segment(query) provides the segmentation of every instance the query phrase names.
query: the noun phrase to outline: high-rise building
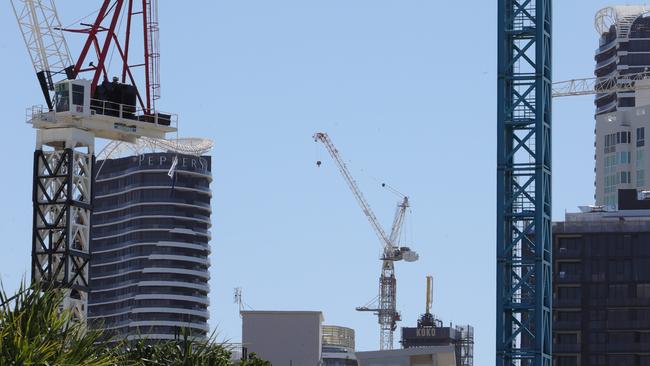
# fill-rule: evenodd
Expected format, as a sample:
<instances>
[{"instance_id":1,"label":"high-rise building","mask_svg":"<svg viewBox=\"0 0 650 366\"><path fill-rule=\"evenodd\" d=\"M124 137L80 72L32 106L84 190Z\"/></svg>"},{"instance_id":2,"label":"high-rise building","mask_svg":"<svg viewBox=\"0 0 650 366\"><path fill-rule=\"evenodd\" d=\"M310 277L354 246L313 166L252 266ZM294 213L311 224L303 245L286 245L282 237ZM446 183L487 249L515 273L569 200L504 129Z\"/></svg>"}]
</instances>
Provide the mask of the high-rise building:
<instances>
[{"instance_id":1,"label":"high-rise building","mask_svg":"<svg viewBox=\"0 0 650 366\"><path fill-rule=\"evenodd\" d=\"M172 146L134 146L120 157L112 157L95 162L97 171L94 187L94 203L91 227L91 244L90 291L88 313L89 322L118 338L145 338L153 340L174 339L183 328L195 337L205 337L208 331L208 294L211 212L210 204L211 156L182 154L188 149L177 149ZM208 146L210 143L192 141L179 142L179 146Z\"/></svg>"},{"instance_id":2,"label":"high-rise building","mask_svg":"<svg viewBox=\"0 0 650 366\"><path fill-rule=\"evenodd\" d=\"M650 18L645 15L650 11L650 7L644 6L619 5L602 9L596 14L595 25L600 37L599 44L595 57L596 64L595 73L600 82L613 79L621 83L625 82L625 75L643 72L650 66L650 42L646 40L650 35ZM635 97L634 92L619 93L615 92L597 94L596 100L597 114L607 113L635 106Z\"/></svg>"},{"instance_id":3,"label":"high-rise building","mask_svg":"<svg viewBox=\"0 0 650 366\"><path fill-rule=\"evenodd\" d=\"M617 190L635 188L641 190L650 190L650 177L646 178L646 171L650 172L650 159L645 159L645 131L650 119L650 80L637 81L635 86L645 86L634 91L617 92L613 91L597 94L595 101L596 107L595 148L595 204L613 209L617 207ZM595 23L600 39L595 58L596 63L595 74L598 79L597 85L604 83L627 85L633 84L629 75L650 71L650 6L615 6L602 9L596 15Z\"/></svg>"},{"instance_id":4,"label":"high-rise building","mask_svg":"<svg viewBox=\"0 0 650 366\"><path fill-rule=\"evenodd\" d=\"M650 269L650 200L637 200L637 190L622 190L619 195L619 211L584 208L584 212L567 214L564 222L555 223L553 229L553 340L554 366L605 366L615 365L650 366Z\"/></svg>"}]
</instances>

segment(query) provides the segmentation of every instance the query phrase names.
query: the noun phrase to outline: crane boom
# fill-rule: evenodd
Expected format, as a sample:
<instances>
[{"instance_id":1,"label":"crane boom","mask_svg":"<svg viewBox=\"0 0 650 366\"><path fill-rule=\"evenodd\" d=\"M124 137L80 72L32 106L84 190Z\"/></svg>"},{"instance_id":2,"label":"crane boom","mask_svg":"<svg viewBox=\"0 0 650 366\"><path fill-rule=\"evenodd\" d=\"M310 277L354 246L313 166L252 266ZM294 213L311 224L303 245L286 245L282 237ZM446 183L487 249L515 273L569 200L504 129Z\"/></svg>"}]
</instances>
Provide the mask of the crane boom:
<instances>
[{"instance_id":1,"label":"crane boom","mask_svg":"<svg viewBox=\"0 0 650 366\"><path fill-rule=\"evenodd\" d=\"M345 163L340 156L338 151L326 133L319 133L314 134L314 140L322 142L333 159L361 208L384 247L391 247L391 243L390 239L386 234L375 215L348 169Z\"/></svg>"},{"instance_id":2,"label":"crane boom","mask_svg":"<svg viewBox=\"0 0 650 366\"><path fill-rule=\"evenodd\" d=\"M395 217L392 226L391 233L389 239L391 247L396 246L403 224L405 218L406 212L409 206L409 198L404 195L402 203L397 206Z\"/></svg>"},{"instance_id":3,"label":"crane boom","mask_svg":"<svg viewBox=\"0 0 650 366\"><path fill-rule=\"evenodd\" d=\"M12 7L40 85L47 103L50 110L53 108L49 91L54 90L54 75L64 75L70 79L70 68L73 64L69 49L63 35L60 20L53 0L11 0Z\"/></svg>"},{"instance_id":4,"label":"crane boom","mask_svg":"<svg viewBox=\"0 0 650 366\"><path fill-rule=\"evenodd\" d=\"M567 80L553 83L552 88L552 97L559 97L576 96L587 95L592 95L604 93L621 92L630 92L642 89L650 89L650 83L636 83L643 80L650 79L650 72L646 72L627 74L602 80L602 78L592 77Z\"/></svg>"}]
</instances>

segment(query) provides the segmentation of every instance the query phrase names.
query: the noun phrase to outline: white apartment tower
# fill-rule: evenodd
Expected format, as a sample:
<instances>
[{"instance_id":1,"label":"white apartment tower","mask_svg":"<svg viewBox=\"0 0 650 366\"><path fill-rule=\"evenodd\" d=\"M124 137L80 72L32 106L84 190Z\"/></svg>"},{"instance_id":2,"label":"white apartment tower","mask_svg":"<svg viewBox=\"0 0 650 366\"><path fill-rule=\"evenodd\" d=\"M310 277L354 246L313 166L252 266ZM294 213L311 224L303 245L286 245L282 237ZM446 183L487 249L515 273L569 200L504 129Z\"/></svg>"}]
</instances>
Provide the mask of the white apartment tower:
<instances>
[{"instance_id":1,"label":"white apartment tower","mask_svg":"<svg viewBox=\"0 0 650 366\"><path fill-rule=\"evenodd\" d=\"M616 209L618 205L618 189L650 190L650 165L650 158L646 158L647 154L645 140L646 130L650 130L650 80L636 81L637 92L613 92L597 94L595 101L596 107L595 148L595 197L596 205L605 206L610 209ZM619 84L628 84L632 81L627 75L650 71L650 7L642 6L616 6L603 9L597 13L595 23L600 38L595 57L596 63L595 74L599 83L615 80Z\"/></svg>"}]
</instances>

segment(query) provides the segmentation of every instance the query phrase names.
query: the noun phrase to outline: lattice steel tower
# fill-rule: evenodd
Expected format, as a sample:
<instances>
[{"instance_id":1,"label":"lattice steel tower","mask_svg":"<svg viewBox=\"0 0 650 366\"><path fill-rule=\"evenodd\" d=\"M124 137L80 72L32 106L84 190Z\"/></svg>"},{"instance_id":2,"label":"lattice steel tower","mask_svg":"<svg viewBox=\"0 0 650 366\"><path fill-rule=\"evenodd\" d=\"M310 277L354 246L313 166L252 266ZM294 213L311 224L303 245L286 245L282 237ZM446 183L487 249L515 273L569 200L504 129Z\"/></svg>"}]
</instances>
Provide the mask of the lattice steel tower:
<instances>
[{"instance_id":1,"label":"lattice steel tower","mask_svg":"<svg viewBox=\"0 0 650 366\"><path fill-rule=\"evenodd\" d=\"M552 13L551 0L498 0L498 86L497 223L497 309L496 366L548 366L552 365L551 350L552 341L551 324L551 242L551 102L552 94L551 39Z\"/></svg>"}]
</instances>

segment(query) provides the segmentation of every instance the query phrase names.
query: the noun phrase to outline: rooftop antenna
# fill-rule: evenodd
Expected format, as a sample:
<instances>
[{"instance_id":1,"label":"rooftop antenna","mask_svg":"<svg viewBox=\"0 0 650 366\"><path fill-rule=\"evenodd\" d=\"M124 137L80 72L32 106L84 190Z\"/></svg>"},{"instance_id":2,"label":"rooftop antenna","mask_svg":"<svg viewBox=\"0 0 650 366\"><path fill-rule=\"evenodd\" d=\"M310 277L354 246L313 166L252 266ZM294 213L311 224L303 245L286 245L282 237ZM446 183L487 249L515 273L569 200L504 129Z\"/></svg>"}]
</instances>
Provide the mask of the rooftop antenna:
<instances>
[{"instance_id":1,"label":"rooftop antenna","mask_svg":"<svg viewBox=\"0 0 650 366\"><path fill-rule=\"evenodd\" d=\"M431 275L427 275L426 278L427 285L426 294L426 310L425 314L430 314L431 304L432 306L433 300L433 278Z\"/></svg>"},{"instance_id":2,"label":"rooftop antenna","mask_svg":"<svg viewBox=\"0 0 650 366\"><path fill-rule=\"evenodd\" d=\"M241 312L247 309L251 310L255 310L253 308L243 301L242 291L242 287L235 287L234 290L233 302L238 305L240 316L241 318Z\"/></svg>"},{"instance_id":3,"label":"rooftop antenna","mask_svg":"<svg viewBox=\"0 0 650 366\"><path fill-rule=\"evenodd\" d=\"M238 287L234 288L234 303L238 305L240 313L243 309L242 290L242 288L241 287Z\"/></svg>"}]
</instances>

